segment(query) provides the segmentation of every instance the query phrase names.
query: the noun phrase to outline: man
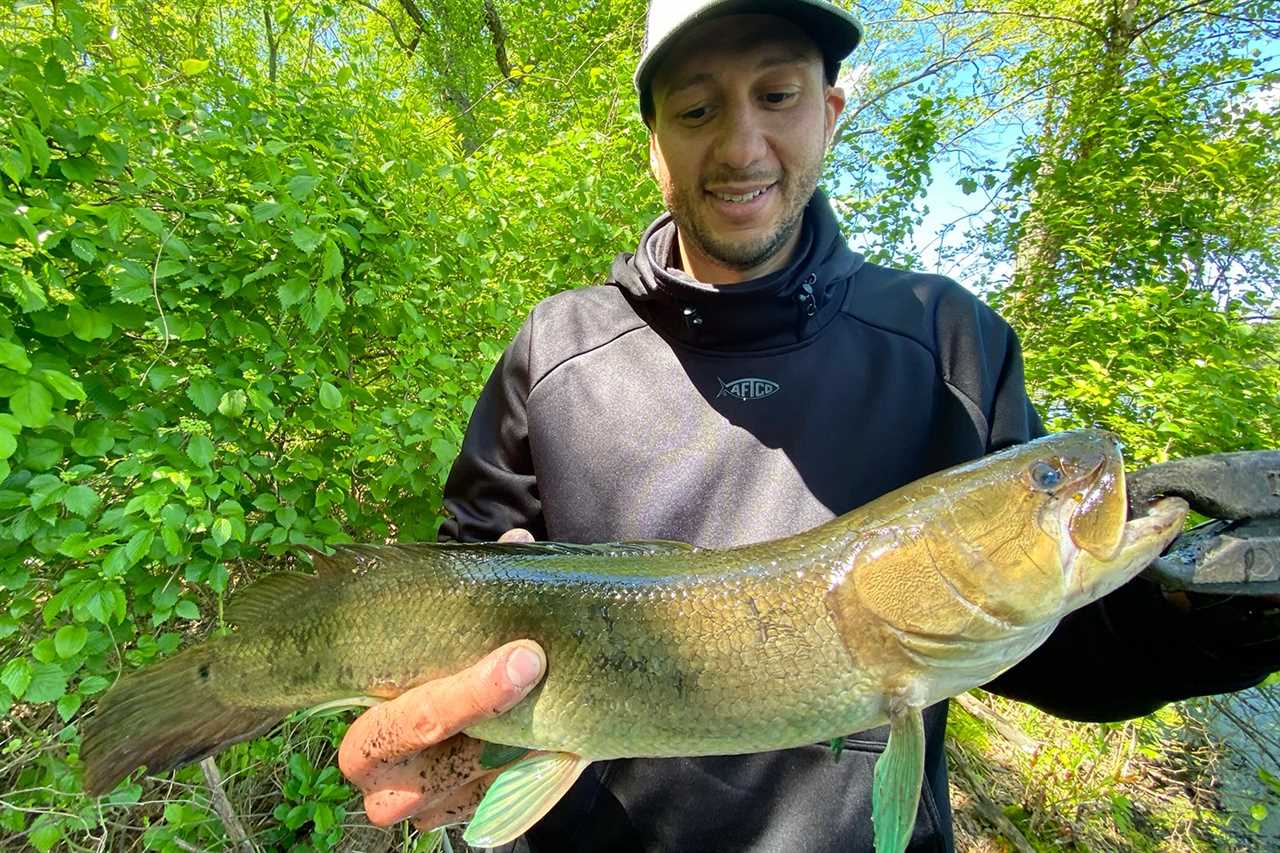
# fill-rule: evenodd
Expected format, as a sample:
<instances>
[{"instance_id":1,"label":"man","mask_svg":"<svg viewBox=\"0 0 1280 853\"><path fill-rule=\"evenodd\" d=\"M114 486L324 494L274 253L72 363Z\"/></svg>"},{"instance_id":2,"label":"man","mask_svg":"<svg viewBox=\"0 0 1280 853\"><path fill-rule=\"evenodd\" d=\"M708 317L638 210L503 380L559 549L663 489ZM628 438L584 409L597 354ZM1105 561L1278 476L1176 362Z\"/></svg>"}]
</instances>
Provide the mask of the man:
<instances>
[{"instance_id":1,"label":"man","mask_svg":"<svg viewBox=\"0 0 1280 853\"><path fill-rule=\"evenodd\" d=\"M446 489L445 539L531 538L584 542L662 538L723 547L802 531L931 472L1034 437L1043 430L1025 395L1018 340L1000 318L948 279L877 267L848 249L816 180L844 101L835 72L861 36L855 20L828 2L655 2L650 9L648 43L635 79L650 137L651 165L669 211L646 231L635 254L617 258L608 285L560 293L533 310L482 393ZM870 771L887 735L881 729L852 736L842 761L834 762L826 745L747 756L608 762L591 766L565 798L517 844L514 850L677 851L871 850ZM1042 649L991 688L1078 719L1114 719L1141 714L1177 697L1240 688L1259 680L1275 660L1244 660L1196 616L1179 612L1147 585L1133 585L1068 619ZM340 753L342 770L362 787L370 820L384 824L407 818L423 828L466 819L493 776L479 767L479 746L456 733L471 722L513 706L536 683L547 663L537 645L521 641L504 647L470 668L368 712L353 724ZM925 784L911 850L947 850L953 845L942 744L948 705L928 709Z\"/></svg>"}]
</instances>

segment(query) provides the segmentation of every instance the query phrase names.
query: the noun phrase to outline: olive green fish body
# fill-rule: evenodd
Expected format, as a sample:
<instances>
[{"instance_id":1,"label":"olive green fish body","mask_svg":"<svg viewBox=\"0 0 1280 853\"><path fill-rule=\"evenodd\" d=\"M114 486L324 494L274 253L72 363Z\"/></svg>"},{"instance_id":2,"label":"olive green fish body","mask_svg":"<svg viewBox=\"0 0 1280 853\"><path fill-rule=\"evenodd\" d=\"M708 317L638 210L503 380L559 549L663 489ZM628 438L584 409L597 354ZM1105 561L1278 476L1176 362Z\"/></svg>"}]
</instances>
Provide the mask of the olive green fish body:
<instances>
[{"instance_id":1,"label":"olive green fish body","mask_svg":"<svg viewBox=\"0 0 1280 853\"><path fill-rule=\"evenodd\" d=\"M788 747L862 730L987 681L1031 652L1065 614L1132 578L1179 531L1186 505L1166 499L1146 517L1127 521L1122 462L1114 437L1094 430L1057 435L925 478L814 529L790 538L725 550L702 550L674 543L350 546L317 561L317 575L269 575L235 597L226 614L237 630L124 679L105 695L84 736L87 790L104 792L140 763L157 772L262 731L291 710L355 696L389 696L474 662L505 641L531 637L545 648L549 667L542 683L512 711L467 730L485 740L590 758L744 753Z\"/></svg>"}]
</instances>

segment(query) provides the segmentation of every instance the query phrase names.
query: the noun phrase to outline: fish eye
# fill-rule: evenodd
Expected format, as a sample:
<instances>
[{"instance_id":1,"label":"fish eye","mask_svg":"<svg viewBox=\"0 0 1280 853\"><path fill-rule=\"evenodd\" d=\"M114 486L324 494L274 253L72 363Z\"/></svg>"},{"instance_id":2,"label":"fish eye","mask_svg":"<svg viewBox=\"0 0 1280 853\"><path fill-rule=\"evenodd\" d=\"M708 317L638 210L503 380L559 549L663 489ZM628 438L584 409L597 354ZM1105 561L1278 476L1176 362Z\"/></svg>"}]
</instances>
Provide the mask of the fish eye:
<instances>
[{"instance_id":1,"label":"fish eye","mask_svg":"<svg viewBox=\"0 0 1280 853\"><path fill-rule=\"evenodd\" d=\"M1064 476L1061 470L1054 464L1042 460L1034 463L1029 470L1030 478L1035 486L1046 491L1051 491L1062 483Z\"/></svg>"}]
</instances>

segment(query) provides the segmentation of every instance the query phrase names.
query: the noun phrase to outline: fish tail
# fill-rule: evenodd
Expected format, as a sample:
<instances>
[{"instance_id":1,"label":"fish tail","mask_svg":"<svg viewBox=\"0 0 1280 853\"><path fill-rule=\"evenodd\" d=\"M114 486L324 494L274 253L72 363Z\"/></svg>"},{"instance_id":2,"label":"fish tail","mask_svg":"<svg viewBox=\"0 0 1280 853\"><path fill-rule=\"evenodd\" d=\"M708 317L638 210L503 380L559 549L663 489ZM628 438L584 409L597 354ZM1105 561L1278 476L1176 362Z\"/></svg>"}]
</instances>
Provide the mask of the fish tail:
<instances>
[{"instance_id":1,"label":"fish tail","mask_svg":"<svg viewBox=\"0 0 1280 853\"><path fill-rule=\"evenodd\" d=\"M84 790L93 797L108 792L137 767L145 765L149 773L160 773L213 754L229 745L259 735L287 714L292 708L230 705L214 691L211 681L218 664L215 644L192 648L142 671L124 675L99 701L95 713L85 724L81 753L85 766Z\"/></svg>"}]
</instances>

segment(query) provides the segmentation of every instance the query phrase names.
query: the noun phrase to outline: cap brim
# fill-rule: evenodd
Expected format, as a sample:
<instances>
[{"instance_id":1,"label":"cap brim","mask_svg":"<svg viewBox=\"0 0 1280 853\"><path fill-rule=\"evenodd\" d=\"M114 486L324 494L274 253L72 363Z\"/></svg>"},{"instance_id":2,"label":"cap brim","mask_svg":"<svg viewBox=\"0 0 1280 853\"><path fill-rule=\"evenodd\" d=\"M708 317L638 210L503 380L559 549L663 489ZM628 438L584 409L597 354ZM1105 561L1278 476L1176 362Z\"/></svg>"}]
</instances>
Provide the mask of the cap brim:
<instances>
[{"instance_id":1,"label":"cap brim","mask_svg":"<svg viewBox=\"0 0 1280 853\"><path fill-rule=\"evenodd\" d=\"M674 44L691 28L706 21L733 14L771 14L794 22L806 32L818 45L826 59L838 62L843 60L855 49L862 39L862 26L852 13L820 0L725 0L707 4L652 44L648 44L634 76L635 87L642 98L652 82L652 78Z\"/></svg>"}]
</instances>

